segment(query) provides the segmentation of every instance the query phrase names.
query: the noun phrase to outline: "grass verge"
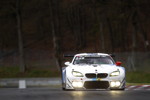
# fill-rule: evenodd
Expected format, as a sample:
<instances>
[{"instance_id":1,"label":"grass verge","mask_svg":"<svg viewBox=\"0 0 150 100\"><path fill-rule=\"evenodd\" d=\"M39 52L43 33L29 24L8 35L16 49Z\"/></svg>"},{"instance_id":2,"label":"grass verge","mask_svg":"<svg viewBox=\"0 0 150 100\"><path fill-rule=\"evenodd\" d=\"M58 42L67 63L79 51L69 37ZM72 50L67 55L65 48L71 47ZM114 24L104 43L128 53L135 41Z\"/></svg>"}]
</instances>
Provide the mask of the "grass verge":
<instances>
[{"instance_id":1,"label":"grass verge","mask_svg":"<svg viewBox=\"0 0 150 100\"><path fill-rule=\"evenodd\" d=\"M135 85L150 85L150 83L126 83L126 86Z\"/></svg>"},{"instance_id":2,"label":"grass verge","mask_svg":"<svg viewBox=\"0 0 150 100\"><path fill-rule=\"evenodd\" d=\"M60 75L59 71L55 69L47 68L35 68L37 67L28 68L25 73L23 73L19 72L19 67L0 67L0 78L27 78L38 77L36 78L41 77L59 77Z\"/></svg>"},{"instance_id":3,"label":"grass verge","mask_svg":"<svg viewBox=\"0 0 150 100\"><path fill-rule=\"evenodd\" d=\"M0 78L28 78L37 77L35 78L44 77L58 77L60 76L60 72L58 70L49 68L38 68L36 67L28 68L26 72L24 73L20 73L19 71L19 67L0 67ZM141 82L143 84L150 84L150 73L148 72L126 72L126 78L127 84L139 84L140 86Z\"/></svg>"},{"instance_id":4,"label":"grass verge","mask_svg":"<svg viewBox=\"0 0 150 100\"><path fill-rule=\"evenodd\" d=\"M126 81L129 83L143 83L141 84L146 83L150 83L150 73L146 72L127 72L126 75Z\"/></svg>"}]
</instances>

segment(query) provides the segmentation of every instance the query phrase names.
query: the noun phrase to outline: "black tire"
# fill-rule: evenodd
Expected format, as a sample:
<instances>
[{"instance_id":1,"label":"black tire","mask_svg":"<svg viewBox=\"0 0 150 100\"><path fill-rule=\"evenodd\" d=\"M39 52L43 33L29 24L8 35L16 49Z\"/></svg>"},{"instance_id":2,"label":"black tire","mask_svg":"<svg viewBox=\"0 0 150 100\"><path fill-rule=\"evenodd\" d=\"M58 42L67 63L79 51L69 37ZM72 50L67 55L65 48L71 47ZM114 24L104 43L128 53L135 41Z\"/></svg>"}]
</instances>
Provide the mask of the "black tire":
<instances>
[{"instance_id":1,"label":"black tire","mask_svg":"<svg viewBox=\"0 0 150 100\"><path fill-rule=\"evenodd\" d=\"M63 91L74 91L74 89L70 89L62 88Z\"/></svg>"},{"instance_id":2,"label":"black tire","mask_svg":"<svg viewBox=\"0 0 150 100\"><path fill-rule=\"evenodd\" d=\"M62 90L65 91L66 91L66 88L63 87Z\"/></svg>"},{"instance_id":3,"label":"black tire","mask_svg":"<svg viewBox=\"0 0 150 100\"><path fill-rule=\"evenodd\" d=\"M126 89L124 88L120 89L118 89L124 91Z\"/></svg>"},{"instance_id":4,"label":"black tire","mask_svg":"<svg viewBox=\"0 0 150 100\"><path fill-rule=\"evenodd\" d=\"M126 89L124 88L120 89L109 89L113 91L113 90L116 91L124 91Z\"/></svg>"}]
</instances>

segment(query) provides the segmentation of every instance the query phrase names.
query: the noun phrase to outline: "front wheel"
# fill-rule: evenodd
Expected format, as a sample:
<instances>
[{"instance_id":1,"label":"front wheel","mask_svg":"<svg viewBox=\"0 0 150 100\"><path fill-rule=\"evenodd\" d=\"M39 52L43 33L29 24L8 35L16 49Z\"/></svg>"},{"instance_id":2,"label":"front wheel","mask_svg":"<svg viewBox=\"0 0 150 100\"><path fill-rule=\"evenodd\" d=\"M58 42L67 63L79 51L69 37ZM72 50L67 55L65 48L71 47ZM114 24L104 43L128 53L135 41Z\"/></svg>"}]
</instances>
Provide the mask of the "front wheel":
<instances>
[{"instance_id":1,"label":"front wheel","mask_svg":"<svg viewBox=\"0 0 150 100\"><path fill-rule=\"evenodd\" d=\"M126 89L124 88L120 89L118 89L124 91Z\"/></svg>"},{"instance_id":2,"label":"front wheel","mask_svg":"<svg viewBox=\"0 0 150 100\"><path fill-rule=\"evenodd\" d=\"M124 91L126 89L124 88L120 89L111 89L109 90L120 91Z\"/></svg>"},{"instance_id":3,"label":"front wheel","mask_svg":"<svg viewBox=\"0 0 150 100\"><path fill-rule=\"evenodd\" d=\"M66 91L66 88L62 87L62 90L65 91Z\"/></svg>"},{"instance_id":4,"label":"front wheel","mask_svg":"<svg viewBox=\"0 0 150 100\"><path fill-rule=\"evenodd\" d=\"M62 86L62 90L65 91L74 91L74 89L67 89L63 87Z\"/></svg>"}]
</instances>

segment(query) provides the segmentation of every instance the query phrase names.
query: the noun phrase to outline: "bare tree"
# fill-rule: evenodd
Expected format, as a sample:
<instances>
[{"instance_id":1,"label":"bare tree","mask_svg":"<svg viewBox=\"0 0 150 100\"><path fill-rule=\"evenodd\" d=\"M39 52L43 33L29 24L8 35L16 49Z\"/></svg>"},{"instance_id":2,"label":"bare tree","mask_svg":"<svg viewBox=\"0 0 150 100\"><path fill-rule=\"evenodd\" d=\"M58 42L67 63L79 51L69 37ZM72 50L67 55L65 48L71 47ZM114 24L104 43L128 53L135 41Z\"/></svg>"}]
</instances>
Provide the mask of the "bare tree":
<instances>
[{"instance_id":1,"label":"bare tree","mask_svg":"<svg viewBox=\"0 0 150 100\"><path fill-rule=\"evenodd\" d=\"M145 32L144 27L141 21L140 14L139 2L135 0L134 0L136 7L135 5L135 9L137 13L137 26L142 36L143 37L145 50L148 51L149 41L148 40L146 30Z\"/></svg>"},{"instance_id":2,"label":"bare tree","mask_svg":"<svg viewBox=\"0 0 150 100\"><path fill-rule=\"evenodd\" d=\"M21 12L21 8L20 1L22 0L16 0L16 14L17 24L18 38L18 42L19 50L19 54L20 58L19 56L20 60L20 72L25 72L25 68L26 70L25 66L25 62L24 59L25 61L24 56L23 46L23 42L22 29L22 25Z\"/></svg>"},{"instance_id":3,"label":"bare tree","mask_svg":"<svg viewBox=\"0 0 150 100\"><path fill-rule=\"evenodd\" d=\"M113 53L114 51L115 46L114 39L113 31L111 23L110 18L107 18L107 23L109 31L110 37L111 47Z\"/></svg>"},{"instance_id":4,"label":"bare tree","mask_svg":"<svg viewBox=\"0 0 150 100\"><path fill-rule=\"evenodd\" d=\"M68 8L68 17L67 15L68 20L71 30L73 33L75 38L76 44L76 49L79 50L85 47L86 46L85 31L84 27L85 25L85 15L83 13L83 6L80 6L83 4L81 4Z\"/></svg>"},{"instance_id":5,"label":"bare tree","mask_svg":"<svg viewBox=\"0 0 150 100\"><path fill-rule=\"evenodd\" d=\"M91 3L93 6L93 11L96 22L98 22L99 27L98 31L100 36L100 44L101 52L106 52L105 49L105 41L104 28L104 21L107 19L103 16L105 16L105 13L103 8L105 7L103 7L104 5L100 7L97 7L97 5L96 1L91 1Z\"/></svg>"},{"instance_id":6,"label":"bare tree","mask_svg":"<svg viewBox=\"0 0 150 100\"><path fill-rule=\"evenodd\" d=\"M62 66L61 65L61 51L60 36L60 27L59 20L60 22L59 15L59 0L49 0L50 13L51 17L51 26L53 39L54 51L55 49L54 53L55 51L54 55L56 60L56 63L58 70L62 71L60 70Z\"/></svg>"}]
</instances>

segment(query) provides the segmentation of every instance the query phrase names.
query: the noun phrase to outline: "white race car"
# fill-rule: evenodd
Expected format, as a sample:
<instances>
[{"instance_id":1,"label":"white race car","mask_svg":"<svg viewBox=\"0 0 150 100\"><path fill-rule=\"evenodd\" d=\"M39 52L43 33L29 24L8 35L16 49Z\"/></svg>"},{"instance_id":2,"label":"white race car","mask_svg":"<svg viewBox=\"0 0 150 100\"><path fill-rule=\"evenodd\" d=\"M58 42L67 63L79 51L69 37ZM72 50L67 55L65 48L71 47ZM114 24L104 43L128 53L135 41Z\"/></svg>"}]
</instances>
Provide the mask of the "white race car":
<instances>
[{"instance_id":1,"label":"white race car","mask_svg":"<svg viewBox=\"0 0 150 100\"><path fill-rule=\"evenodd\" d=\"M65 62L66 67L63 67L62 70L62 86L63 90L76 90L95 89L104 89L113 90L111 89L124 90L125 88L125 82L126 84L125 75L125 68L120 66L121 64L121 62L117 62L115 63L113 59L109 54L99 53L82 53L74 55L72 62Z\"/></svg>"}]
</instances>

